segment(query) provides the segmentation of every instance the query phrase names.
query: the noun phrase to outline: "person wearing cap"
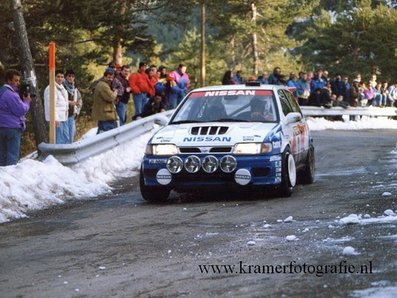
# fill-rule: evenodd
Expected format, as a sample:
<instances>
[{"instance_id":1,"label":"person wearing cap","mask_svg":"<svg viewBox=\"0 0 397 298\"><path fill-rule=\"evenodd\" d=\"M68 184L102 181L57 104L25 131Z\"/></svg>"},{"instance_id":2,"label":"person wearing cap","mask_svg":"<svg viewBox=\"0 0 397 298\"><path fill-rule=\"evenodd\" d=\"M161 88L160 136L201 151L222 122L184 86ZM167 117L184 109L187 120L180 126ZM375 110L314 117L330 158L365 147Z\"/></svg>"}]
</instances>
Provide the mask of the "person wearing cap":
<instances>
[{"instance_id":1,"label":"person wearing cap","mask_svg":"<svg viewBox=\"0 0 397 298\"><path fill-rule=\"evenodd\" d=\"M73 143L76 132L76 124L75 122L77 117L80 113L82 106L83 102L82 101L82 97L80 92L76 86L75 81L75 72L72 70L67 70L65 73L65 79L63 82L63 84L68 93L68 101L69 105L68 114L67 126L69 133L69 139L68 143Z\"/></svg>"},{"instance_id":2,"label":"person wearing cap","mask_svg":"<svg viewBox=\"0 0 397 298\"><path fill-rule=\"evenodd\" d=\"M113 91L111 87L112 82L114 77L114 70L110 68L107 68L104 73L103 77L99 81L96 86L94 91L92 113L92 118L98 122L98 127L97 134L113 129L117 127L117 123L118 117L115 106L115 101L117 97L117 91Z\"/></svg>"},{"instance_id":3,"label":"person wearing cap","mask_svg":"<svg viewBox=\"0 0 397 298\"><path fill-rule=\"evenodd\" d=\"M255 76L251 75L250 75L247 80L247 82L257 82L257 78Z\"/></svg>"},{"instance_id":4,"label":"person wearing cap","mask_svg":"<svg viewBox=\"0 0 397 298\"><path fill-rule=\"evenodd\" d=\"M70 139L69 131L67 123L68 119L68 112L69 108L68 97L68 93L63 84L64 78L64 73L60 70L56 70L55 75L55 130L56 136L55 140L56 144L68 144ZM50 86L48 85L44 92L44 99L45 117L46 121L50 122Z\"/></svg>"}]
</instances>

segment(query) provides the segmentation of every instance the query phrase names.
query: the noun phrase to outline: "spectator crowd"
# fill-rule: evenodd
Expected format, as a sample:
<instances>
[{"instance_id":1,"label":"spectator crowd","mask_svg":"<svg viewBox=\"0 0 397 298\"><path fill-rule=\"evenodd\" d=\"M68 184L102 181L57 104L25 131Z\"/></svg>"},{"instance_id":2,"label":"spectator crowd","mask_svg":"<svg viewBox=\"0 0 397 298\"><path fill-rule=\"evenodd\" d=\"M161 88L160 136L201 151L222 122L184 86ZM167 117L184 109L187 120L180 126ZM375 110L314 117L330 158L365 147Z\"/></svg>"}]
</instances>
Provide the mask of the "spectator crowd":
<instances>
[{"instance_id":1,"label":"spectator crowd","mask_svg":"<svg viewBox=\"0 0 397 298\"><path fill-rule=\"evenodd\" d=\"M357 73L351 80L348 76L339 74L330 77L328 71L320 69L315 72L304 72L302 71L297 74L292 72L287 76L281 73L281 67L275 67L272 73L269 74L265 72L257 77L248 77L247 81L256 81L262 84L266 84L285 85L291 87L300 105L321 106L328 108L335 106L340 106L345 108L349 106L353 107L362 106L393 107L397 106L397 83L390 83L386 81L377 81L377 74L371 74L368 80L363 80L361 74ZM234 74L229 70L226 71L222 80L222 84L240 84L245 82L241 69Z\"/></svg>"},{"instance_id":2,"label":"spectator crowd","mask_svg":"<svg viewBox=\"0 0 397 298\"><path fill-rule=\"evenodd\" d=\"M97 134L125 124L127 120L127 105L132 95L135 113L133 119L147 116L170 109L174 109L186 95L190 85L190 81L186 64L181 64L174 70L168 73L165 66L156 67L154 64L149 66L144 62L140 62L136 73L131 73L129 65L117 66L112 63L106 69L103 77L95 82L91 87L93 94L93 103L92 118L98 122L98 129Z\"/></svg>"}]
</instances>

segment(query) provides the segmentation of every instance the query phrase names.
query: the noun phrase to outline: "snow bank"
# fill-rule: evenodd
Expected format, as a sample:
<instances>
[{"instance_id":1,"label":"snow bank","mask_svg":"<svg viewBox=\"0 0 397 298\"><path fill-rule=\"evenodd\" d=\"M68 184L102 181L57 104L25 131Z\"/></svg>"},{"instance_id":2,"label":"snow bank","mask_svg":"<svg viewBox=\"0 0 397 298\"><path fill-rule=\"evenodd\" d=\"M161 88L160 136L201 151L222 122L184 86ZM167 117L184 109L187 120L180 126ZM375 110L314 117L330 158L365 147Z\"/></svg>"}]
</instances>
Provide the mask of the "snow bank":
<instances>
[{"instance_id":1,"label":"snow bank","mask_svg":"<svg viewBox=\"0 0 397 298\"><path fill-rule=\"evenodd\" d=\"M61 204L70 199L81 199L94 197L111 191L109 183L121 177L133 176L139 168L146 143L153 133L153 132L141 136L132 141L117 147L100 155L93 157L70 168L63 166L51 155L42 162L30 159L26 159L14 166L0 167L0 222L5 222L15 218L25 217L27 212L35 210L45 209L54 204Z\"/></svg>"}]
</instances>

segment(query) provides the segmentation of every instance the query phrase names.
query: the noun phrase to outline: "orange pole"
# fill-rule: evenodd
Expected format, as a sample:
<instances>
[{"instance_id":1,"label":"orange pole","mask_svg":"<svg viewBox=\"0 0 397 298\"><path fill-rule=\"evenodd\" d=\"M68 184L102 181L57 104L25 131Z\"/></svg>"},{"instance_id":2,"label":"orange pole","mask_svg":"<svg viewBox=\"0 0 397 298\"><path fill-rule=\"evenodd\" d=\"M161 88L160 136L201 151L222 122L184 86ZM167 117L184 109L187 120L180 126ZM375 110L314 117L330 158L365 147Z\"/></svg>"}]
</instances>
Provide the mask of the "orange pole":
<instances>
[{"instance_id":1,"label":"orange pole","mask_svg":"<svg viewBox=\"0 0 397 298\"><path fill-rule=\"evenodd\" d=\"M50 42L49 45L49 68L51 69L55 69L55 44L54 42Z\"/></svg>"},{"instance_id":2,"label":"orange pole","mask_svg":"<svg viewBox=\"0 0 397 298\"><path fill-rule=\"evenodd\" d=\"M49 75L50 97L50 101L49 106L50 110L49 137L49 143L54 144L55 144L56 135L55 126L55 49L55 43L50 41L48 50L49 56Z\"/></svg>"}]
</instances>

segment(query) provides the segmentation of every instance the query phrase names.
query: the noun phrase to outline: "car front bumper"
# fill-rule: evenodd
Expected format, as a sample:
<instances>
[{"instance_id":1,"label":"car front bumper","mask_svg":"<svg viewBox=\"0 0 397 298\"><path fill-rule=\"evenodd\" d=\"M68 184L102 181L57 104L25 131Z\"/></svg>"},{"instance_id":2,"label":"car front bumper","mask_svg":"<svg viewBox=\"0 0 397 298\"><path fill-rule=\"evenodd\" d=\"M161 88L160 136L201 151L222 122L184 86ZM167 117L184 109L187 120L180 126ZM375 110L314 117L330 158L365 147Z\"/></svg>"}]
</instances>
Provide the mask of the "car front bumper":
<instances>
[{"instance_id":1,"label":"car front bumper","mask_svg":"<svg viewBox=\"0 0 397 298\"><path fill-rule=\"evenodd\" d=\"M281 182L281 154L271 155L267 154L261 155L233 155L237 162L237 169L230 173L225 173L219 167L214 173L207 173L201 168L195 173L188 173L184 167L179 173L173 174L168 171L166 165L169 157L145 156L143 160L141 173L144 177L144 182L146 186L156 187L165 186L171 189L180 190L193 190L199 188L204 188L209 189L218 187L253 186L266 186L279 185ZM203 160L206 154L197 154L196 156ZM188 155L178 155L184 162ZM225 155L214 155L219 160ZM166 175L166 179L161 179L165 177Z\"/></svg>"}]
</instances>

